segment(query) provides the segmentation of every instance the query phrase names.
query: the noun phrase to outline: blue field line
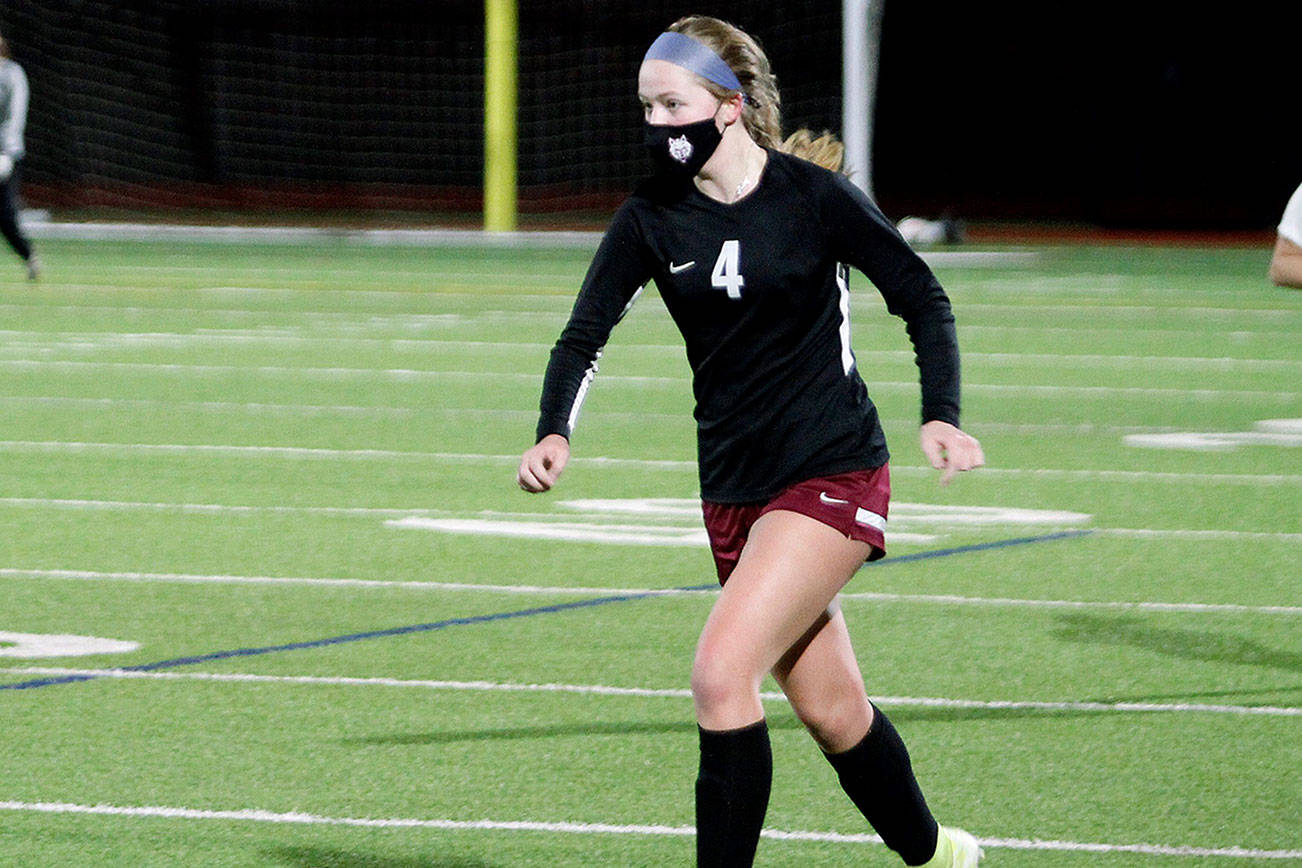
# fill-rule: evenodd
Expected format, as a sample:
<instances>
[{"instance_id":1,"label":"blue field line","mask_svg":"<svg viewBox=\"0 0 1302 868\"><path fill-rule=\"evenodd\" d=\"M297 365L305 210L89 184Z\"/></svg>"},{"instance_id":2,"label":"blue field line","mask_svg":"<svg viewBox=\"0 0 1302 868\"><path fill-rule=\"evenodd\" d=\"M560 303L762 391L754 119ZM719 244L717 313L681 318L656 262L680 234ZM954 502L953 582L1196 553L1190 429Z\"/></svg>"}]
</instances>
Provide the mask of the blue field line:
<instances>
[{"instance_id":1,"label":"blue field line","mask_svg":"<svg viewBox=\"0 0 1302 868\"><path fill-rule=\"evenodd\" d=\"M663 591L648 592L592 598L573 602L484 615L453 618L435 622L278 645L222 651L118 668L114 671L148 672L225 659L255 656L279 652L317 648L359 641L428 632L451 627L491 622L591 607L664 595ZM95 680L104 676L94 674L79 674L0 685L0 690L23 690Z\"/></svg>"},{"instance_id":2,"label":"blue field line","mask_svg":"<svg viewBox=\"0 0 1302 868\"><path fill-rule=\"evenodd\" d=\"M278 645L222 651L119 668L114 671L148 672L231 658L256 656L279 652L317 648L359 641L428 632L455 626L470 625L547 614L666 595L666 591L650 591L637 593L592 598L573 602L486 615L453 618L435 622ZM922 552L868 563L865 567L907 562L1021 545L1082 537L1090 534L1091 530L1072 530L1037 536L1013 538L997 541ZM24 690L96 680L105 676L93 674L79 674L0 685L0 690ZM716 583L671 589L667 591L703 591L718 588Z\"/></svg>"},{"instance_id":3,"label":"blue field line","mask_svg":"<svg viewBox=\"0 0 1302 868\"><path fill-rule=\"evenodd\" d=\"M861 569L878 566L886 566L899 563L944 557L978 551L1075 538L1090 535L1093 531L1086 529L1050 533L1037 536L1012 538L986 543L975 544L927 551L896 557L890 557L875 561L865 563ZM717 588L718 584L706 584L676 589L683 591L702 591Z\"/></svg>"},{"instance_id":4,"label":"blue field line","mask_svg":"<svg viewBox=\"0 0 1302 868\"><path fill-rule=\"evenodd\" d=\"M1077 538L1093 534L1091 529L1079 529L1034 536L1013 538L985 543L974 544L950 548L925 551L897 557L889 557L881 560L865 563L864 568L889 565L980 551L1004 548L1035 543Z\"/></svg>"}]
</instances>

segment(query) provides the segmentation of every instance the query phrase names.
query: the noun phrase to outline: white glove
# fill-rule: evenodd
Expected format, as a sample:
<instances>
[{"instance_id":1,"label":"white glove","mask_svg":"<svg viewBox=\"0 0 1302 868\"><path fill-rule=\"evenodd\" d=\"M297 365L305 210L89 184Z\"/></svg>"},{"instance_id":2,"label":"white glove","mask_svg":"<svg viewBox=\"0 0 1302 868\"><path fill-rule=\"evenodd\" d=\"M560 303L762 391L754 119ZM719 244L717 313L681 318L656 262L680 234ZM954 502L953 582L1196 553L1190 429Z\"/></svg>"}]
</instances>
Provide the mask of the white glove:
<instances>
[{"instance_id":1,"label":"white glove","mask_svg":"<svg viewBox=\"0 0 1302 868\"><path fill-rule=\"evenodd\" d=\"M0 182L7 181L11 176L14 166L14 162L12 157L6 154L0 154Z\"/></svg>"}]
</instances>

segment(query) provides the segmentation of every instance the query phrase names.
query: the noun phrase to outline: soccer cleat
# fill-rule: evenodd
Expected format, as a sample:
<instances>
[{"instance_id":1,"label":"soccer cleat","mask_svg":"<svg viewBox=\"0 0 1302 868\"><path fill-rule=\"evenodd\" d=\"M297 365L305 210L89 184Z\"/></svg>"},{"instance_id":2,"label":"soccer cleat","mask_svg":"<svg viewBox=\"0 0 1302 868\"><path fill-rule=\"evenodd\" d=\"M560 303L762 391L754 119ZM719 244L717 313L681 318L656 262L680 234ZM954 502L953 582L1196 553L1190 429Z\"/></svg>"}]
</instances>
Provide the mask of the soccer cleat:
<instances>
[{"instance_id":1,"label":"soccer cleat","mask_svg":"<svg viewBox=\"0 0 1302 868\"><path fill-rule=\"evenodd\" d=\"M976 868L984 853L972 835L960 829L940 826L938 830L938 837L936 853L930 861L925 864L924 868Z\"/></svg>"},{"instance_id":2,"label":"soccer cleat","mask_svg":"<svg viewBox=\"0 0 1302 868\"><path fill-rule=\"evenodd\" d=\"M35 281L39 278L41 271L41 267L39 259L34 254L26 260L27 279L30 281Z\"/></svg>"}]
</instances>

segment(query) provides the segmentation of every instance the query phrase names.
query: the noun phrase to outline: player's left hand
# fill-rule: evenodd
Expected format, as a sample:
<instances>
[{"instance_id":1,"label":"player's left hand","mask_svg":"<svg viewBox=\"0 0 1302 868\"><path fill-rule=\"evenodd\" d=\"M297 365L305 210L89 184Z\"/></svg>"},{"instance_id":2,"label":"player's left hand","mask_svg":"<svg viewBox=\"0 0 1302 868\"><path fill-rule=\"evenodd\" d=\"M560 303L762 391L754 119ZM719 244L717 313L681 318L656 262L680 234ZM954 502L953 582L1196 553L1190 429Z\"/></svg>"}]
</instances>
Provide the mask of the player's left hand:
<instances>
[{"instance_id":1,"label":"player's left hand","mask_svg":"<svg viewBox=\"0 0 1302 868\"><path fill-rule=\"evenodd\" d=\"M985 465L984 453L978 441L951 424L938 420L932 420L922 425L920 431L921 448L933 467L942 471L940 482L946 486L958 472L970 470Z\"/></svg>"},{"instance_id":2,"label":"player's left hand","mask_svg":"<svg viewBox=\"0 0 1302 868\"><path fill-rule=\"evenodd\" d=\"M7 181L11 176L14 166L13 158L7 154L0 154L0 182Z\"/></svg>"}]
</instances>

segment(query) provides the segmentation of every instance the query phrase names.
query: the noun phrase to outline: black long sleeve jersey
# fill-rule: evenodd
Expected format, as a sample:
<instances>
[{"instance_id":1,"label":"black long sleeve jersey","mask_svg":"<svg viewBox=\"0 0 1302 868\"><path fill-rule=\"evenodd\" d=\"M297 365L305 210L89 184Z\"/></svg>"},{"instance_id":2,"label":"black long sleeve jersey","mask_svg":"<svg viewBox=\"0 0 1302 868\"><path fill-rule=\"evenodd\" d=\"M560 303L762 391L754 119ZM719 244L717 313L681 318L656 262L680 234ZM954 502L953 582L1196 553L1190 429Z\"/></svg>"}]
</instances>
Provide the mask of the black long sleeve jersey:
<instances>
[{"instance_id":1,"label":"black long sleeve jersey","mask_svg":"<svg viewBox=\"0 0 1302 868\"><path fill-rule=\"evenodd\" d=\"M727 504L762 501L800 480L883 465L889 457L878 414L859 375L850 343L847 263L867 275L882 295L890 312L904 319L920 371L923 421L938 420L959 424L959 360L951 306L937 279L871 200L842 176L790 155L769 149L766 169L753 193L730 205L714 201L689 184L675 191L644 182L618 210L590 266L568 322L551 354L541 397L538 439L554 433L569 437L610 332L648 282L653 279L684 340L693 378L701 497Z\"/></svg>"}]
</instances>

